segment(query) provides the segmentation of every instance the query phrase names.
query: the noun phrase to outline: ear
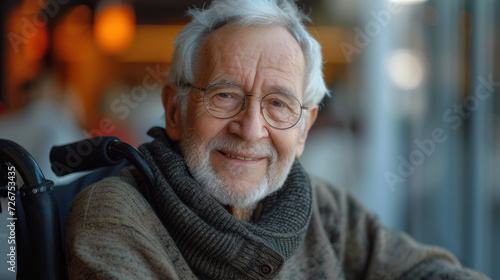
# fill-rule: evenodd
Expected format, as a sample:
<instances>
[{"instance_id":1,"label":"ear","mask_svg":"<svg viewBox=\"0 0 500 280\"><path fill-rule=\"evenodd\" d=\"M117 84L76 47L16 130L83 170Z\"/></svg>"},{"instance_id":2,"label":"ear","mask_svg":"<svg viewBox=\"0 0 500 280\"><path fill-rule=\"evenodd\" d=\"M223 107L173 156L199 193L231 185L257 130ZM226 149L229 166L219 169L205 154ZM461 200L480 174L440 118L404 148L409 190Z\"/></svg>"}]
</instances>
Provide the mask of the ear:
<instances>
[{"instance_id":1,"label":"ear","mask_svg":"<svg viewBox=\"0 0 500 280\"><path fill-rule=\"evenodd\" d=\"M295 158L299 158L302 154L304 150L306 140L310 129L314 123L317 117L318 113L318 107L316 106L312 108L311 108L306 115L305 125L303 133L299 136L298 143L296 149Z\"/></svg>"},{"instance_id":2,"label":"ear","mask_svg":"<svg viewBox=\"0 0 500 280\"><path fill-rule=\"evenodd\" d=\"M166 126L166 131L170 139L174 141L179 141L181 137L183 128L182 121L181 107L174 103L174 97L177 92L173 85L167 84L163 87L162 94L162 102L165 110Z\"/></svg>"}]
</instances>

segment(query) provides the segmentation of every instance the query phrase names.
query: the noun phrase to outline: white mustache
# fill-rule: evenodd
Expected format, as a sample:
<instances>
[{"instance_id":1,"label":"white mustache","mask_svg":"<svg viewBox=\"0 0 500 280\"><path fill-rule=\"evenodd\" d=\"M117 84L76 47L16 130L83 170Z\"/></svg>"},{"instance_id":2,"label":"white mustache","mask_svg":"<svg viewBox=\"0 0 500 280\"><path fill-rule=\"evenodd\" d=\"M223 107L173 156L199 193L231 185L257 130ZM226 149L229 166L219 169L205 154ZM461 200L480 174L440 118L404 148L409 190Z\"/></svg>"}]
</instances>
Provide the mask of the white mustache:
<instances>
[{"instance_id":1,"label":"white mustache","mask_svg":"<svg viewBox=\"0 0 500 280\"><path fill-rule=\"evenodd\" d=\"M272 144L266 141L262 141L253 143L246 142L229 137L225 136L220 137L216 137L209 141L207 148L207 151L222 150L228 153L235 153L248 155L252 157L259 158L266 157L273 161L277 159L278 155L276 149L272 145Z\"/></svg>"}]
</instances>

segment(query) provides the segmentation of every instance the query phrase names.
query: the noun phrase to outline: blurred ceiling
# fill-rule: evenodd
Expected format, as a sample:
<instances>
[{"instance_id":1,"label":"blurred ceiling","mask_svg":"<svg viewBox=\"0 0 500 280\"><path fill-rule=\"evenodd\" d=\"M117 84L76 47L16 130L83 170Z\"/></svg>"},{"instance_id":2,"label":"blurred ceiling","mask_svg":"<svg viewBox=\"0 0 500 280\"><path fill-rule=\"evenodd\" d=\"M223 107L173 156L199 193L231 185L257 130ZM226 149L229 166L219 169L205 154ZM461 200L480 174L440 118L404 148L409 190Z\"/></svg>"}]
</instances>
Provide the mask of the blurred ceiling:
<instances>
[{"instance_id":1,"label":"blurred ceiling","mask_svg":"<svg viewBox=\"0 0 500 280\"><path fill-rule=\"evenodd\" d=\"M123 2L131 4L133 6L136 13L137 24L151 25L174 24L183 24L188 21L185 15L187 9L191 7L196 7L200 8L211 2L207 0L137 0L133 1L101 0L48 0L52 2L58 3L58 8L60 8L59 16L69 9L77 5L82 4L89 6L93 10L101 4L113 2ZM315 2L319 2L321 0L301 0L297 2L300 7L307 12L311 10L311 8ZM24 1L18 0L1 0L7 8L21 4ZM43 0L24 0L34 2L37 6L41 1L43 4Z\"/></svg>"},{"instance_id":2,"label":"blurred ceiling","mask_svg":"<svg viewBox=\"0 0 500 280\"><path fill-rule=\"evenodd\" d=\"M137 20L138 24L173 24L184 23L186 22L185 13L188 8L192 7L196 7L200 8L209 3L211 1L203 0L139 0L131 2L136 10ZM308 10L316 0L302 0L297 2L301 8ZM93 2L94 6L97 1L86 1L89 2Z\"/></svg>"}]
</instances>

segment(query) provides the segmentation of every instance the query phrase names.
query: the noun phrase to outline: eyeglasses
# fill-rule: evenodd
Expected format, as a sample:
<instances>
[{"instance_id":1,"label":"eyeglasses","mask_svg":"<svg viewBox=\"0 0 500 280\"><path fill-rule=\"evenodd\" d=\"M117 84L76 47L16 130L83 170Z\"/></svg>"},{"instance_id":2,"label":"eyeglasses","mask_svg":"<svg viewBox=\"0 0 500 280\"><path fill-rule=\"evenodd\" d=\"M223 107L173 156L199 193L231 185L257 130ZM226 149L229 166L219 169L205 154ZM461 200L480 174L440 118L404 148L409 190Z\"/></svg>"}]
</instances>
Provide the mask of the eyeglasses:
<instances>
[{"instance_id":1,"label":"eyeglasses","mask_svg":"<svg viewBox=\"0 0 500 280\"><path fill-rule=\"evenodd\" d=\"M288 129L296 125L299 121L302 114L302 110L306 110L309 108L302 105L294 96L284 93L278 92L270 93L262 97L254 95L246 95L240 87L225 83L217 83L205 88L200 88L187 84L184 85L204 92L203 103L206 110L210 115L220 119L226 119L234 117L238 114L245 108L247 97L255 97L260 99L260 103L261 111L266 122L274 128L283 130Z\"/></svg>"}]
</instances>

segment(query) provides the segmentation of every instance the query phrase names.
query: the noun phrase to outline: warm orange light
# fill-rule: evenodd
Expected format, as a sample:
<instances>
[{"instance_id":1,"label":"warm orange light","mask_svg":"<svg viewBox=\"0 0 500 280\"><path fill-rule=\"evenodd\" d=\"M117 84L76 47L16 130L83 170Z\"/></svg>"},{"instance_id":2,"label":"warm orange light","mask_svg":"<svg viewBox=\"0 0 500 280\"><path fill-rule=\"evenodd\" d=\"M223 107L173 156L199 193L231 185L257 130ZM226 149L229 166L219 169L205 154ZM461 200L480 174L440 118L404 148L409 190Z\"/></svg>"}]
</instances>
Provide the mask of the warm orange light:
<instances>
[{"instance_id":1,"label":"warm orange light","mask_svg":"<svg viewBox=\"0 0 500 280\"><path fill-rule=\"evenodd\" d=\"M61 23L65 25L65 31L69 36L69 34L76 35L81 34L91 27L92 19L92 11L88 6L84 5L76 5L73 9L69 11L65 17L63 22Z\"/></svg>"},{"instance_id":2,"label":"warm orange light","mask_svg":"<svg viewBox=\"0 0 500 280\"><path fill-rule=\"evenodd\" d=\"M21 12L25 15L31 15L35 14L39 12L45 7L47 0L39 0L41 1L33 0L24 0L21 6L20 7Z\"/></svg>"},{"instance_id":3,"label":"warm orange light","mask_svg":"<svg viewBox=\"0 0 500 280\"><path fill-rule=\"evenodd\" d=\"M25 56L26 60L31 61L38 61L42 59L48 49L49 42L49 38L48 31L46 26L41 26L43 27L39 27L32 39L26 41L25 52Z\"/></svg>"},{"instance_id":4,"label":"warm orange light","mask_svg":"<svg viewBox=\"0 0 500 280\"><path fill-rule=\"evenodd\" d=\"M133 9L129 5L123 4L110 4L100 9L95 16L94 27L94 34L97 45L105 52L116 54L123 52L128 47L132 41L135 33L135 14Z\"/></svg>"},{"instance_id":5,"label":"warm orange light","mask_svg":"<svg viewBox=\"0 0 500 280\"><path fill-rule=\"evenodd\" d=\"M54 39L53 52L56 60L65 61L88 61L95 60L96 48L95 46L91 23L91 11L89 7L85 5L79 5L66 12L54 27L53 35Z\"/></svg>"}]
</instances>

